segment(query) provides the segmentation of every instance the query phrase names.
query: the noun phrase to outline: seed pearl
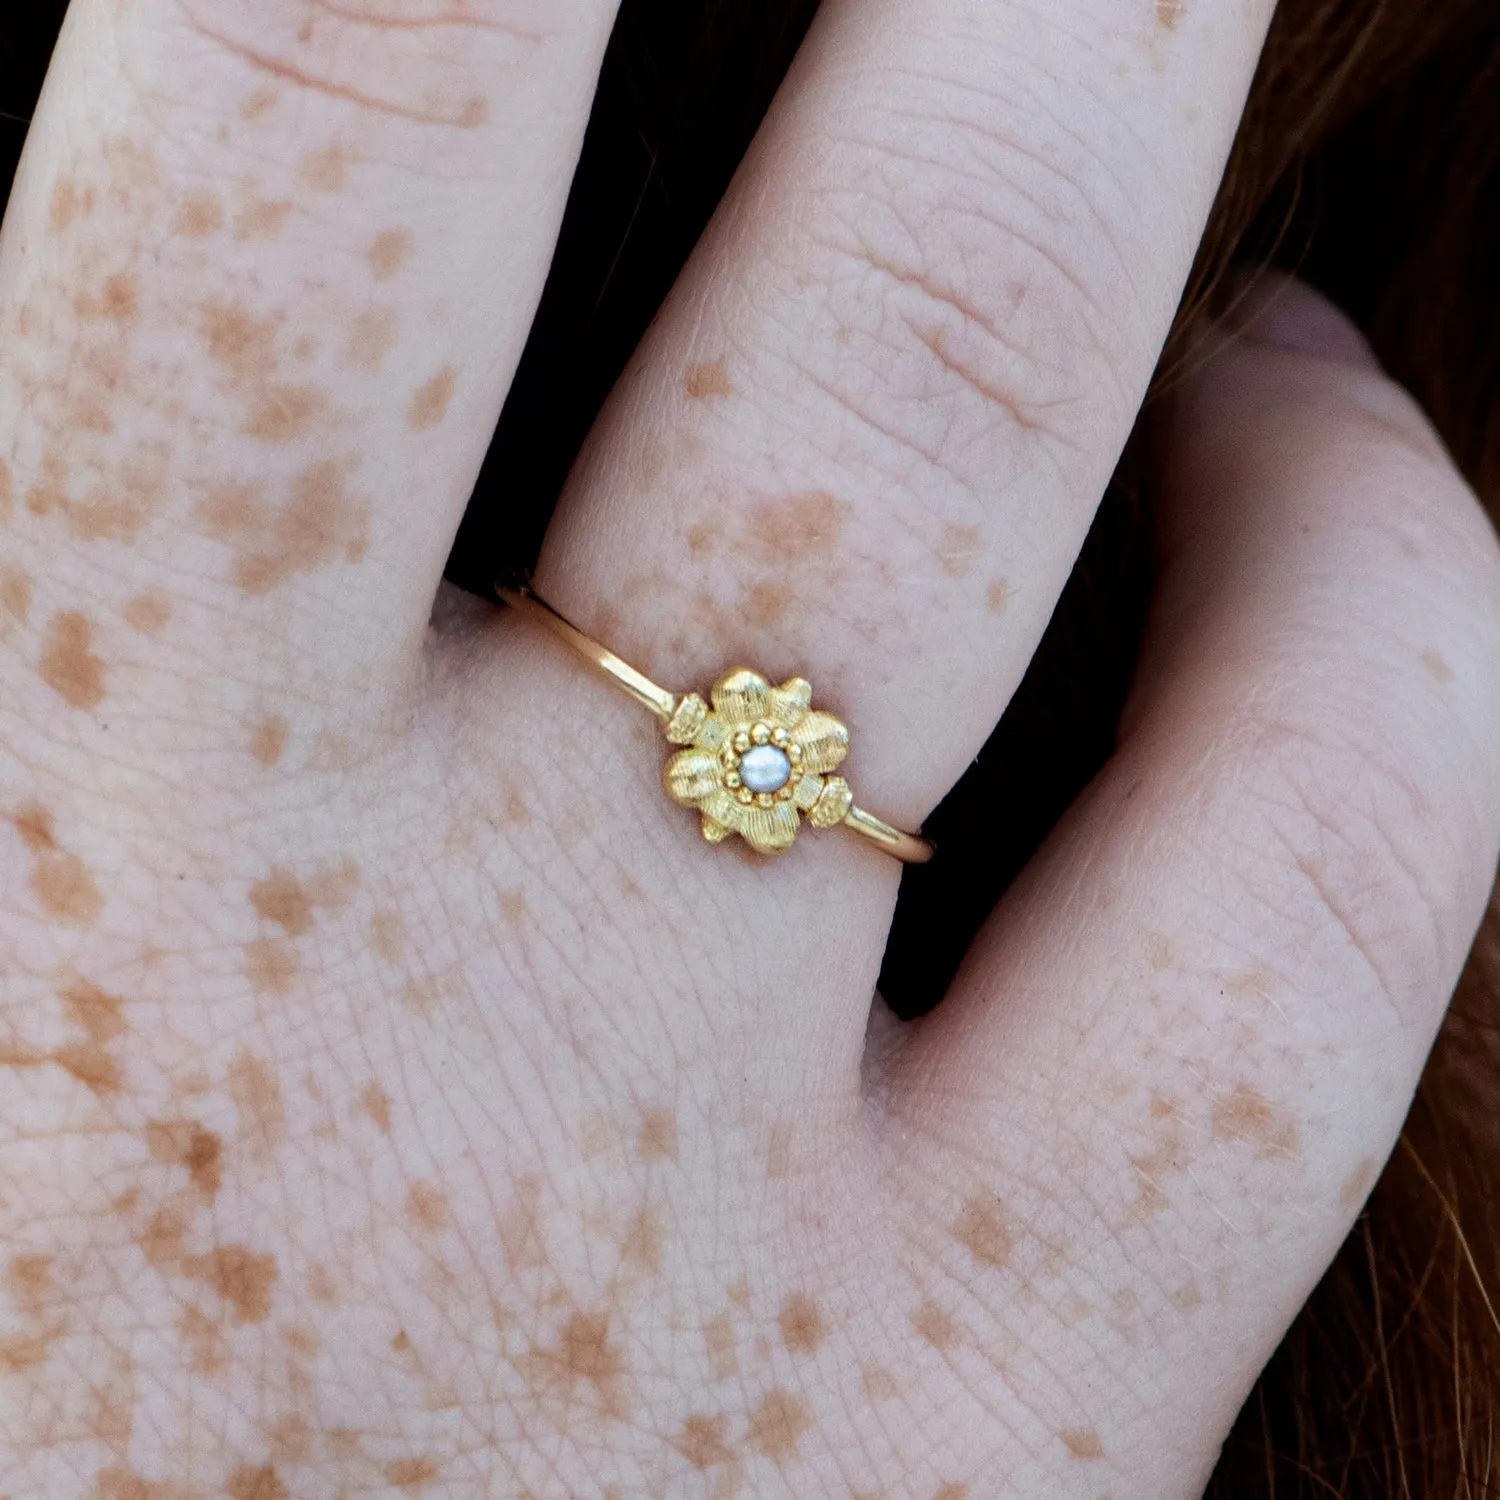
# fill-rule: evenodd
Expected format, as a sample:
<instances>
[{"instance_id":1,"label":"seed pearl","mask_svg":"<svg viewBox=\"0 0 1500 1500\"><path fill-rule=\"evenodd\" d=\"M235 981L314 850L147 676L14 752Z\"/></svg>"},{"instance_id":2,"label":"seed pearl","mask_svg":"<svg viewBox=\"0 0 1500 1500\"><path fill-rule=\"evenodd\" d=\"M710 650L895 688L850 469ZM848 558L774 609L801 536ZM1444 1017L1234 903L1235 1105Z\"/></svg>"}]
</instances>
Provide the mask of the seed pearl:
<instances>
[{"instance_id":1,"label":"seed pearl","mask_svg":"<svg viewBox=\"0 0 1500 1500\"><path fill-rule=\"evenodd\" d=\"M785 786L791 775L791 763L785 752L771 745L759 745L744 754L740 762L739 773L744 785L757 793L773 793Z\"/></svg>"}]
</instances>

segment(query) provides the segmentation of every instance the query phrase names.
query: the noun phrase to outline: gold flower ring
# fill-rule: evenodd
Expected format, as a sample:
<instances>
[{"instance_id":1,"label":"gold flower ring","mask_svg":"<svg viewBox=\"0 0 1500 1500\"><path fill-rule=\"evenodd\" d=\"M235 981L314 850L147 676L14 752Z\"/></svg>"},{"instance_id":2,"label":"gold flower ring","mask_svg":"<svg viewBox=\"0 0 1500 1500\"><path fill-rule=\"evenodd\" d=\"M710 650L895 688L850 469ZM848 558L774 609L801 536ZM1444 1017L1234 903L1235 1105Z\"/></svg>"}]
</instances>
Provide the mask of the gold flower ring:
<instances>
[{"instance_id":1,"label":"gold flower ring","mask_svg":"<svg viewBox=\"0 0 1500 1500\"><path fill-rule=\"evenodd\" d=\"M556 612L530 588L496 584L496 592L506 604L544 625L659 718L669 743L684 747L667 759L662 784L676 803L699 811L702 837L716 845L736 833L760 854L777 854L794 843L804 817L814 828L844 828L905 863L924 863L933 856L933 845L856 807L847 781L833 774L849 752L847 727L833 715L812 709L812 686L798 677L774 687L762 674L738 666L714 682L708 703L698 693L675 694L663 689Z\"/></svg>"}]
</instances>

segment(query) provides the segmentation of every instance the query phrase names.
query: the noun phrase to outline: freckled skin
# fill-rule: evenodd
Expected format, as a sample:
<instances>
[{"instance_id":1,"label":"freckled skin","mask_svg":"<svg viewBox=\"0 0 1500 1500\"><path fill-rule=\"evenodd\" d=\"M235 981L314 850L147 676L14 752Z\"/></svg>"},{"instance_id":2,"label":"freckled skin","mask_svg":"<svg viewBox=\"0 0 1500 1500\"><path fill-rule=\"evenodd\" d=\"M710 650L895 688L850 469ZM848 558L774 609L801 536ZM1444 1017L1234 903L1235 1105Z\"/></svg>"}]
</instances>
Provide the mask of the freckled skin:
<instances>
[{"instance_id":1,"label":"freckled skin","mask_svg":"<svg viewBox=\"0 0 1500 1500\"><path fill-rule=\"evenodd\" d=\"M368 257L372 273L377 282L388 281L397 274L407 262L412 250L413 238L410 231L403 229L390 229L379 234L370 246Z\"/></svg>"},{"instance_id":2,"label":"freckled skin","mask_svg":"<svg viewBox=\"0 0 1500 1500\"><path fill-rule=\"evenodd\" d=\"M1103 1445L1097 1433L1088 1429L1075 1428L1061 1430L1057 1435L1073 1458L1084 1461L1096 1461L1104 1457Z\"/></svg>"}]
</instances>

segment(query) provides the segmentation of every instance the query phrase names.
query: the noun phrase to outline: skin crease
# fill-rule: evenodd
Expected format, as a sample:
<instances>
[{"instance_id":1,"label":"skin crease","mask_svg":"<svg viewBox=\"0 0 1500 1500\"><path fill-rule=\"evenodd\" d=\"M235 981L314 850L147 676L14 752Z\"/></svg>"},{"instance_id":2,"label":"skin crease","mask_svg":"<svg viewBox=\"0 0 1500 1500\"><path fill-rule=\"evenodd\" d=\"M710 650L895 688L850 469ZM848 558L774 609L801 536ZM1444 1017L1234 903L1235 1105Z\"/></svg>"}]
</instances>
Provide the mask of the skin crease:
<instances>
[{"instance_id":1,"label":"skin crease","mask_svg":"<svg viewBox=\"0 0 1500 1500\"><path fill-rule=\"evenodd\" d=\"M1483 902L1500 842L1495 544L1420 416L1308 294L1285 285L1203 345L1164 462L1162 594L1118 755L987 928L946 1004L906 1029L869 1003L897 870L838 835L809 833L775 866L703 843L656 787L665 747L639 712L534 633L434 584L541 281L609 17L520 2L374 8L286 0L264 7L95 0L75 8L0 247L0 675L0 1063L6 1319L0 1339L0 1493L137 1499L318 1494L990 1497L1194 1494L1252 1377L1340 1238L1389 1145ZM724 214L584 456L542 563L547 590L651 671L705 687L731 652L812 681L852 722L859 784L916 824L975 750L1026 661L1144 387L1211 194L1262 24L1198 0L1113 18L1081 8L1050 25L912 6L829 9ZM463 321L439 304L476 288Z\"/></svg>"}]
</instances>

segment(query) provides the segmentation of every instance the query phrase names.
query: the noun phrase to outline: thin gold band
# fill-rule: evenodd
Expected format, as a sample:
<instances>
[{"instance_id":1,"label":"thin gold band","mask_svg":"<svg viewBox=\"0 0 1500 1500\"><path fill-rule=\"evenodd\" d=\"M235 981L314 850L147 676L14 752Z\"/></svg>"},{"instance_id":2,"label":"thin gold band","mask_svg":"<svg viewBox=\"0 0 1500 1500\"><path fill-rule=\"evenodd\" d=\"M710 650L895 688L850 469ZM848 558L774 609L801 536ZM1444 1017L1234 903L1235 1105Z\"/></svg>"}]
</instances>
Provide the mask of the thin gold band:
<instances>
[{"instance_id":1,"label":"thin gold band","mask_svg":"<svg viewBox=\"0 0 1500 1500\"><path fill-rule=\"evenodd\" d=\"M496 593L504 603L540 623L657 717L664 727L673 720L687 695L676 694L664 689L566 619L531 589L496 583ZM862 837L883 852L905 863L920 864L931 860L935 848L927 841L898 829L857 806L851 806L837 826Z\"/></svg>"}]
</instances>

